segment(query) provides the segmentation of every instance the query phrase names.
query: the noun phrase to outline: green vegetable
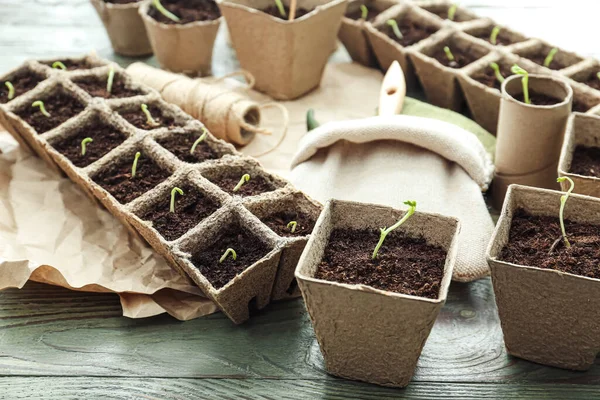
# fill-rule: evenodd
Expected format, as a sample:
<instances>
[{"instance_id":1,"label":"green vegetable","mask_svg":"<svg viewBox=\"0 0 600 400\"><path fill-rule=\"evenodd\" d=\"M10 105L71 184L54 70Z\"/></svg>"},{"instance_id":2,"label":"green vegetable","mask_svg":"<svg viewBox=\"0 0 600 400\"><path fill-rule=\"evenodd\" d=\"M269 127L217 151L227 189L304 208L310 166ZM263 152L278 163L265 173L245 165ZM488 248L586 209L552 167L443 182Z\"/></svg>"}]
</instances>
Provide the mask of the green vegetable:
<instances>
[{"instance_id":1,"label":"green vegetable","mask_svg":"<svg viewBox=\"0 0 600 400\"><path fill-rule=\"evenodd\" d=\"M526 104L531 104L531 100L529 96L529 91L528 84L529 76L528 72L519 66L515 64L511 69L511 72L522 76L522 81L524 100Z\"/></svg>"},{"instance_id":2,"label":"green vegetable","mask_svg":"<svg viewBox=\"0 0 600 400\"><path fill-rule=\"evenodd\" d=\"M448 46L445 46L444 49L443 49L449 61L455 61L455 58L453 54Z\"/></svg>"},{"instance_id":3,"label":"green vegetable","mask_svg":"<svg viewBox=\"0 0 600 400\"><path fill-rule=\"evenodd\" d=\"M175 22L179 22L180 18L166 9L161 3L160 0L153 0L153 6L162 14L167 18Z\"/></svg>"},{"instance_id":4,"label":"green vegetable","mask_svg":"<svg viewBox=\"0 0 600 400\"><path fill-rule=\"evenodd\" d=\"M136 152L133 163L132 168L131 178L134 178L136 174L137 170L137 166L139 158L140 158L141 154L140 152Z\"/></svg>"},{"instance_id":5,"label":"green vegetable","mask_svg":"<svg viewBox=\"0 0 600 400\"><path fill-rule=\"evenodd\" d=\"M550 51L545 59L543 64L544 66L549 68L554 58L554 57L558 51L557 47L550 50Z\"/></svg>"},{"instance_id":6,"label":"green vegetable","mask_svg":"<svg viewBox=\"0 0 600 400\"><path fill-rule=\"evenodd\" d=\"M184 194L183 190L177 187L174 187L171 192L170 207L170 212L173 213L175 212L175 198L176 194L183 195L185 195Z\"/></svg>"},{"instance_id":7,"label":"green vegetable","mask_svg":"<svg viewBox=\"0 0 600 400\"><path fill-rule=\"evenodd\" d=\"M283 4L281 0L274 0L279 11L279 12L283 18L287 18L287 15Z\"/></svg>"},{"instance_id":8,"label":"green vegetable","mask_svg":"<svg viewBox=\"0 0 600 400\"><path fill-rule=\"evenodd\" d=\"M494 71L496 79L501 83L503 83L505 80L500 71L500 68L498 64L494 62L490 63L490 66Z\"/></svg>"},{"instance_id":9,"label":"green vegetable","mask_svg":"<svg viewBox=\"0 0 600 400\"><path fill-rule=\"evenodd\" d=\"M232 248L228 248L222 256L219 261L219 263L223 263L229 254L231 254L234 261L237 260L237 253Z\"/></svg>"},{"instance_id":10,"label":"green vegetable","mask_svg":"<svg viewBox=\"0 0 600 400\"><path fill-rule=\"evenodd\" d=\"M190 154L193 154L196 148L199 144L205 140L208 134L208 130L204 127L203 128L203 133L193 144L191 149Z\"/></svg>"},{"instance_id":11,"label":"green vegetable","mask_svg":"<svg viewBox=\"0 0 600 400\"><path fill-rule=\"evenodd\" d=\"M153 118L146 104L141 104L141 108L147 119L147 124L150 126L155 126L159 125L159 123L153 119Z\"/></svg>"},{"instance_id":12,"label":"green vegetable","mask_svg":"<svg viewBox=\"0 0 600 400\"><path fill-rule=\"evenodd\" d=\"M496 45L498 36L501 30L502 29L498 26L495 26L492 31L490 37L490 42L494 45Z\"/></svg>"},{"instance_id":13,"label":"green vegetable","mask_svg":"<svg viewBox=\"0 0 600 400\"><path fill-rule=\"evenodd\" d=\"M452 21L454 21L458 7L456 4L453 4L448 10L448 19Z\"/></svg>"},{"instance_id":14,"label":"green vegetable","mask_svg":"<svg viewBox=\"0 0 600 400\"><path fill-rule=\"evenodd\" d=\"M39 108L41 112L44 116L48 117L52 116L50 114L46 109L43 101L39 100L32 102L32 107L39 107Z\"/></svg>"},{"instance_id":15,"label":"green vegetable","mask_svg":"<svg viewBox=\"0 0 600 400\"><path fill-rule=\"evenodd\" d=\"M93 139L89 137L87 137L83 139L81 143L81 155L84 156L85 156L87 148L87 144L93 142Z\"/></svg>"},{"instance_id":16,"label":"green vegetable","mask_svg":"<svg viewBox=\"0 0 600 400\"><path fill-rule=\"evenodd\" d=\"M15 95L15 91L14 87L10 81L6 81L5 84L8 90L8 94L7 96L8 100L12 100L13 99Z\"/></svg>"},{"instance_id":17,"label":"green vegetable","mask_svg":"<svg viewBox=\"0 0 600 400\"><path fill-rule=\"evenodd\" d=\"M568 177L559 177L556 181L560 183L566 180L570 183L570 187L565 194L561 196L560 202L561 202L559 214L560 223L562 234L566 247L570 249L571 245L567 237L567 236L564 224L564 209L567 201L570 195L574 189L575 184L574 184L573 180Z\"/></svg>"},{"instance_id":18,"label":"green vegetable","mask_svg":"<svg viewBox=\"0 0 600 400\"><path fill-rule=\"evenodd\" d=\"M52 64L52 68L56 69L67 70L67 66L66 68L65 64L60 61L56 61Z\"/></svg>"},{"instance_id":19,"label":"green vegetable","mask_svg":"<svg viewBox=\"0 0 600 400\"><path fill-rule=\"evenodd\" d=\"M241 178L237 185L234 187L233 192L237 192L244 184L250 180L250 178L251 178L249 174L244 174Z\"/></svg>"},{"instance_id":20,"label":"green vegetable","mask_svg":"<svg viewBox=\"0 0 600 400\"><path fill-rule=\"evenodd\" d=\"M395 224L387 229L385 228L380 229L381 234L380 239L372 255L372 259L376 259L379 251L384 242L385 239L388 234L399 227L403 224L413 215L416 210L417 205L415 201L407 201L403 203L409 206L409 208L403 217Z\"/></svg>"},{"instance_id":21,"label":"green vegetable","mask_svg":"<svg viewBox=\"0 0 600 400\"><path fill-rule=\"evenodd\" d=\"M108 93L111 93L114 79L115 72L114 69L114 65L111 65L109 69L109 70L106 89Z\"/></svg>"},{"instance_id":22,"label":"green vegetable","mask_svg":"<svg viewBox=\"0 0 600 400\"><path fill-rule=\"evenodd\" d=\"M295 233L296 227L297 227L297 223L296 221L292 221L288 223L287 226L288 229L291 229L291 233Z\"/></svg>"},{"instance_id":23,"label":"green vegetable","mask_svg":"<svg viewBox=\"0 0 600 400\"><path fill-rule=\"evenodd\" d=\"M387 23L392 29L395 36L400 40L404 39L403 38L403 35L400 30L398 26L397 21L393 19L391 19L387 21Z\"/></svg>"},{"instance_id":24,"label":"green vegetable","mask_svg":"<svg viewBox=\"0 0 600 400\"><path fill-rule=\"evenodd\" d=\"M361 12L361 19L363 20L367 20L369 10L368 10L367 6L363 4L363 5L360 6Z\"/></svg>"}]
</instances>

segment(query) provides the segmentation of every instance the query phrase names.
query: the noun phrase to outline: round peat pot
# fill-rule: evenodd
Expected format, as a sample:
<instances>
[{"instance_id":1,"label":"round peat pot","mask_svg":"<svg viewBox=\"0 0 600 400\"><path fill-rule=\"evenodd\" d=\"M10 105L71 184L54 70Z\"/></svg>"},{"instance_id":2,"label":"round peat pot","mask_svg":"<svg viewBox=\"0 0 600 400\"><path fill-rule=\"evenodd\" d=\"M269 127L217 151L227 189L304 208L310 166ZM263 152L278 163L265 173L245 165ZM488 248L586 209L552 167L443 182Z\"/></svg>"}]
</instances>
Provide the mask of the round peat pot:
<instances>
[{"instance_id":1,"label":"round peat pot","mask_svg":"<svg viewBox=\"0 0 600 400\"><path fill-rule=\"evenodd\" d=\"M153 53L144 24L138 12L141 2L137 1L124 4L109 3L103 0L90 0L96 10L105 27L113 48L115 52L121 55L134 57L151 55Z\"/></svg>"},{"instance_id":2,"label":"round peat pot","mask_svg":"<svg viewBox=\"0 0 600 400\"><path fill-rule=\"evenodd\" d=\"M565 80L550 76L530 75L528 87L533 104L526 104L523 100L522 76L514 75L505 80L502 86L502 97L500 106L495 161L496 165L496 175L502 177L493 181L493 204L500 209L508 187L511 183L525 183L531 186L553 189L558 189L556 172L560 155L564 134L571 109L573 91ZM543 171L554 171L548 174Z\"/></svg>"}]
</instances>

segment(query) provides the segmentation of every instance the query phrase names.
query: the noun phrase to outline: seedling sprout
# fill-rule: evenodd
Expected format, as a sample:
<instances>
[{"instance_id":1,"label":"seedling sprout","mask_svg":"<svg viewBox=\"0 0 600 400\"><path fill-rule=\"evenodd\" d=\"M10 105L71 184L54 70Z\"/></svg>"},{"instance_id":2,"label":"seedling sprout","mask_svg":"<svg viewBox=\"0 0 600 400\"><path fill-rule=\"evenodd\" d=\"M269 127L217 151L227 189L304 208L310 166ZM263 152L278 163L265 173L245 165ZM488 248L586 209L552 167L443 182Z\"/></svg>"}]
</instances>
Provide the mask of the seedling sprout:
<instances>
[{"instance_id":1,"label":"seedling sprout","mask_svg":"<svg viewBox=\"0 0 600 400\"><path fill-rule=\"evenodd\" d=\"M159 124L152 116L146 104L141 104L141 108L147 119L147 124L150 126L158 126Z\"/></svg>"},{"instance_id":2,"label":"seedling sprout","mask_svg":"<svg viewBox=\"0 0 600 400\"><path fill-rule=\"evenodd\" d=\"M83 139L81 143L81 155L84 156L85 156L87 149L87 144L88 144L93 142L93 139L89 137L87 137Z\"/></svg>"},{"instance_id":3,"label":"seedling sprout","mask_svg":"<svg viewBox=\"0 0 600 400\"><path fill-rule=\"evenodd\" d=\"M193 154L196 148L199 144L205 140L208 134L208 130L204 127L203 128L203 133L193 144L190 151L190 154Z\"/></svg>"},{"instance_id":4,"label":"seedling sprout","mask_svg":"<svg viewBox=\"0 0 600 400\"><path fill-rule=\"evenodd\" d=\"M175 22L179 22L180 18L166 9L161 3L160 0L153 0L153 6L162 14L167 18Z\"/></svg>"},{"instance_id":5,"label":"seedling sprout","mask_svg":"<svg viewBox=\"0 0 600 400\"><path fill-rule=\"evenodd\" d=\"M234 187L233 192L237 192L244 184L250 180L250 178L251 178L249 174L244 174L241 178L237 185Z\"/></svg>"},{"instance_id":6,"label":"seedling sprout","mask_svg":"<svg viewBox=\"0 0 600 400\"><path fill-rule=\"evenodd\" d=\"M511 69L511 71L515 74L522 75L522 81L524 100L526 104L531 104L531 100L529 96L529 89L528 84L529 76L528 72L519 66L515 64Z\"/></svg>"},{"instance_id":7,"label":"seedling sprout","mask_svg":"<svg viewBox=\"0 0 600 400\"><path fill-rule=\"evenodd\" d=\"M10 81L6 81L5 84L8 90L8 94L7 96L8 100L12 100L13 99L15 95L15 91L14 87Z\"/></svg>"},{"instance_id":8,"label":"seedling sprout","mask_svg":"<svg viewBox=\"0 0 600 400\"><path fill-rule=\"evenodd\" d=\"M558 49L556 48L552 48L545 59L543 65L548 68L549 68L554 58L554 57L558 51Z\"/></svg>"},{"instance_id":9,"label":"seedling sprout","mask_svg":"<svg viewBox=\"0 0 600 400\"><path fill-rule=\"evenodd\" d=\"M403 203L409 207L409 208L403 217L395 224L387 229L385 228L380 229L381 235L378 243L372 255L372 259L376 259L379 251L382 246L387 235L391 232L399 227L403 224L413 215L416 210L417 203L414 201L407 201Z\"/></svg>"},{"instance_id":10,"label":"seedling sprout","mask_svg":"<svg viewBox=\"0 0 600 400\"><path fill-rule=\"evenodd\" d=\"M185 195L184 194L183 190L177 187L174 187L171 191L170 208L170 212L173 213L175 212L175 198L176 194L183 195Z\"/></svg>"},{"instance_id":11,"label":"seedling sprout","mask_svg":"<svg viewBox=\"0 0 600 400\"><path fill-rule=\"evenodd\" d=\"M56 69L67 70L67 66L66 68L65 64L60 61L56 61L52 64L52 68Z\"/></svg>"},{"instance_id":12,"label":"seedling sprout","mask_svg":"<svg viewBox=\"0 0 600 400\"><path fill-rule=\"evenodd\" d=\"M136 152L134 159L134 161L132 167L131 178L134 178L136 174L138 161L141 155L141 152Z\"/></svg>"},{"instance_id":13,"label":"seedling sprout","mask_svg":"<svg viewBox=\"0 0 600 400\"><path fill-rule=\"evenodd\" d=\"M574 184L573 180L568 177L559 177L556 181L560 183L566 180L570 183L570 187L565 194L561 196L560 201L561 202L560 207L559 215L560 223L562 234L564 241L566 247L570 249L571 245L567 237L564 222L564 209L567 201L570 195L574 189L575 184Z\"/></svg>"},{"instance_id":14,"label":"seedling sprout","mask_svg":"<svg viewBox=\"0 0 600 400\"><path fill-rule=\"evenodd\" d=\"M112 88L115 74L114 65L111 65L109 70L107 82L106 90L109 94L112 92Z\"/></svg>"},{"instance_id":15,"label":"seedling sprout","mask_svg":"<svg viewBox=\"0 0 600 400\"><path fill-rule=\"evenodd\" d=\"M448 19L454 22L456 14L458 6L456 4L452 4L448 10Z\"/></svg>"},{"instance_id":16,"label":"seedling sprout","mask_svg":"<svg viewBox=\"0 0 600 400\"><path fill-rule=\"evenodd\" d=\"M445 46L444 49L443 49L446 55L446 56L450 62L456 61L455 60L455 58L453 54L448 46Z\"/></svg>"},{"instance_id":17,"label":"seedling sprout","mask_svg":"<svg viewBox=\"0 0 600 400\"><path fill-rule=\"evenodd\" d=\"M230 253L234 261L237 260L237 254L234 249L230 248L229 247L221 257L219 261L219 263L223 263L226 259Z\"/></svg>"},{"instance_id":18,"label":"seedling sprout","mask_svg":"<svg viewBox=\"0 0 600 400\"><path fill-rule=\"evenodd\" d=\"M599 80L600 80L600 73L599 71L596 75Z\"/></svg>"},{"instance_id":19,"label":"seedling sprout","mask_svg":"<svg viewBox=\"0 0 600 400\"><path fill-rule=\"evenodd\" d=\"M398 26L397 21L393 19L391 19L387 21L387 23L392 29L395 36L400 40L404 39L403 38L403 35L400 30Z\"/></svg>"},{"instance_id":20,"label":"seedling sprout","mask_svg":"<svg viewBox=\"0 0 600 400\"><path fill-rule=\"evenodd\" d=\"M490 42L494 45L496 45L498 36L501 30L502 29L498 26L495 26L492 31L490 37Z\"/></svg>"},{"instance_id":21,"label":"seedling sprout","mask_svg":"<svg viewBox=\"0 0 600 400\"><path fill-rule=\"evenodd\" d=\"M39 100L32 102L32 107L39 107L40 111L44 116L48 117L52 116L50 114L46 109L43 101Z\"/></svg>"},{"instance_id":22,"label":"seedling sprout","mask_svg":"<svg viewBox=\"0 0 600 400\"><path fill-rule=\"evenodd\" d=\"M494 71L496 79L501 83L503 83L505 80L500 71L500 68L498 64L494 62L490 63L490 66Z\"/></svg>"},{"instance_id":23,"label":"seedling sprout","mask_svg":"<svg viewBox=\"0 0 600 400\"><path fill-rule=\"evenodd\" d=\"M368 17L368 13L369 11L366 5L362 4L360 7L361 13L361 19L366 21Z\"/></svg>"},{"instance_id":24,"label":"seedling sprout","mask_svg":"<svg viewBox=\"0 0 600 400\"><path fill-rule=\"evenodd\" d=\"M292 221L287 224L287 228L290 229L290 230L292 234L295 233L297 227L297 223L296 221Z\"/></svg>"},{"instance_id":25,"label":"seedling sprout","mask_svg":"<svg viewBox=\"0 0 600 400\"><path fill-rule=\"evenodd\" d=\"M283 18L287 18L287 15L283 4L281 0L274 0L278 9L279 12Z\"/></svg>"}]
</instances>

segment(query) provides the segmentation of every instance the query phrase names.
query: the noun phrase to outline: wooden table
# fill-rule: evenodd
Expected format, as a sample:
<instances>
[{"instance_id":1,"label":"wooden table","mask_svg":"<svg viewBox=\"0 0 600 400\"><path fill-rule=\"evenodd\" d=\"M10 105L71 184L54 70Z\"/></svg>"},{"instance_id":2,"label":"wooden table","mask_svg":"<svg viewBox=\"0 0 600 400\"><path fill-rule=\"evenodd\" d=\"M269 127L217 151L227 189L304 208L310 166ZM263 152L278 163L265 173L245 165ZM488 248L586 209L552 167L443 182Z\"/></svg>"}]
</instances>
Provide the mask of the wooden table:
<instances>
[{"instance_id":1,"label":"wooden table","mask_svg":"<svg viewBox=\"0 0 600 400\"><path fill-rule=\"evenodd\" d=\"M300 300L271 305L242 326L234 326L222 313L183 323L166 315L142 320L122 318L118 298L114 295L81 293L39 284L29 284L22 290L8 290L0 293L0 399L79 398L185 399L194 398L227 399L235 398L290 399L473 398L600 398L600 364L585 373L572 372L538 365L508 356L504 347L490 280L484 279L470 284L452 284L449 296L422 354L413 382L407 389L397 390L338 379L326 374L310 321ZM93 49L103 56L125 64L131 61L113 55L102 25L87 0L2 0L0 10L0 71L5 71L30 58L78 55ZM544 2L540 0L462 0L463 5L532 36L542 37L558 46L590 56L600 56L600 46L591 33L599 14L598 6L584 0ZM238 68L233 53L220 35L215 56L215 74L220 75ZM333 59L346 62L348 55L341 49Z\"/></svg>"}]
</instances>

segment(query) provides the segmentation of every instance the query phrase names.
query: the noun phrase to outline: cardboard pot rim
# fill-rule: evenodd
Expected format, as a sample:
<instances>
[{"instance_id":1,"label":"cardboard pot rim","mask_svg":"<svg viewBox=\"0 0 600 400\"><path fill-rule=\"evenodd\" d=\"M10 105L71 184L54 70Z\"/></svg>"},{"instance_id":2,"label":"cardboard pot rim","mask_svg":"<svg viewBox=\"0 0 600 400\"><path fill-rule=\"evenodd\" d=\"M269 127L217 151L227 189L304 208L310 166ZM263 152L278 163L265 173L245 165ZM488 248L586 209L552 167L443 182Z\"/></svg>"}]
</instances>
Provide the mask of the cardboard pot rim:
<instances>
[{"instance_id":1,"label":"cardboard pot rim","mask_svg":"<svg viewBox=\"0 0 600 400\"><path fill-rule=\"evenodd\" d=\"M116 9L120 10L127 9L131 9L140 7L144 2L143 0L141 1L137 1L129 3L113 3L107 2L103 0L90 0L91 2L99 4L103 4L105 8L112 9Z\"/></svg>"},{"instance_id":2,"label":"cardboard pot rim","mask_svg":"<svg viewBox=\"0 0 600 400\"><path fill-rule=\"evenodd\" d=\"M349 0L329 0L327 3L317 6L308 13L298 18L296 18L292 21L286 20L266 14L261 10L241 4L240 4L225 0L218 2L218 5L227 7L236 8L252 14L269 21L284 25L300 24L311 18L322 10L334 7L342 3L345 3ZM343 15L342 20L347 19Z\"/></svg>"},{"instance_id":3,"label":"cardboard pot rim","mask_svg":"<svg viewBox=\"0 0 600 400\"><path fill-rule=\"evenodd\" d=\"M506 78L501 87L502 99L529 109L533 109L550 110L561 107L572 101L573 97L573 90L567 80L553 75L533 74L529 74L529 86L530 90L532 81L548 81L560 86L566 90L566 94L561 102L550 105L544 105L526 104L515 99L506 89L509 84L517 79L521 79L521 75L513 75Z\"/></svg>"},{"instance_id":4,"label":"cardboard pot rim","mask_svg":"<svg viewBox=\"0 0 600 400\"><path fill-rule=\"evenodd\" d=\"M220 24L220 23L223 18L222 14L219 18L213 20L197 21L190 22L185 24L168 24L160 22L149 16L148 13L149 8L151 5L151 0L142 1L139 7L138 12L144 21L149 24L153 25L158 28L166 30L173 29L180 30L184 30L189 29L195 27L202 27Z\"/></svg>"},{"instance_id":5,"label":"cardboard pot rim","mask_svg":"<svg viewBox=\"0 0 600 400\"><path fill-rule=\"evenodd\" d=\"M558 166L558 172L559 176L576 177L579 179L595 182L600 182L600 178L592 176L576 174L567 170L566 160L569 147L570 141L576 141L575 120L581 118L595 120L600 124L600 115L580 112L573 112L570 116L568 122L564 141L561 150Z\"/></svg>"},{"instance_id":6,"label":"cardboard pot rim","mask_svg":"<svg viewBox=\"0 0 600 400\"><path fill-rule=\"evenodd\" d=\"M418 211L414 214L426 215L449 220L455 223L454 233L446 252L446 266L442 278L438 297L434 299L378 289L367 285L359 284L350 284L320 279L307 275L302 272L300 267L304 264L304 260L307 255L307 249L311 248L317 239L315 233L317 227L321 226L326 217L328 211L330 211L334 203L343 204L353 204L360 205L364 207L376 207L390 209L394 207L383 206L379 204L331 199L326 202L320 215L315 224L315 228L312 232L296 268L294 275L296 279L306 281L324 286L332 286L354 291L359 291L369 293L375 295L381 295L393 298L437 304L442 304L446 301L451 279L443 279L447 276L452 276L456 256L456 252L452 254L452 248L457 245L457 239L461 226L459 219L437 213ZM454 258L448 262L448 257ZM404 210L394 209L398 211L406 211Z\"/></svg>"},{"instance_id":7,"label":"cardboard pot rim","mask_svg":"<svg viewBox=\"0 0 600 400\"><path fill-rule=\"evenodd\" d=\"M558 201L564 193L560 191L527 186L515 184L511 184L508 189L499 218L487 247L486 252L486 259L491 268L494 262L506 267L515 268L539 272L537 273L555 274L559 276L568 276L576 278L600 283L600 278L592 278L552 269L546 269L538 267L512 263L501 260L497 257L491 257L492 248L498 237L501 226L506 223L511 223L512 218L507 222L508 217L508 209L515 194L519 192L536 192L556 196ZM600 198L596 198L589 196L573 193L568 197L578 199L592 203L597 203L600 207Z\"/></svg>"}]
</instances>

